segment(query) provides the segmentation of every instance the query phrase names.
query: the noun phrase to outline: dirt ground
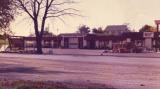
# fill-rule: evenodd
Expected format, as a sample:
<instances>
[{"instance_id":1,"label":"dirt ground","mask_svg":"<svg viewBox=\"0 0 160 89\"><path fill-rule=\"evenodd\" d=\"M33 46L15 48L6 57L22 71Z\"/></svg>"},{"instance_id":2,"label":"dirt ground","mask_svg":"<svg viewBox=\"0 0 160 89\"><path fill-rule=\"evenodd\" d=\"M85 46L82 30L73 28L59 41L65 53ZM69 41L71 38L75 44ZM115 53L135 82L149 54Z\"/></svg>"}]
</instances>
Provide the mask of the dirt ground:
<instances>
[{"instance_id":1,"label":"dirt ground","mask_svg":"<svg viewBox=\"0 0 160 89\"><path fill-rule=\"evenodd\" d=\"M16 81L3 79L1 80L0 81L0 89L117 89L110 86L105 85L105 84L89 83L82 83L84 84L80 83L66 82L62 82L46 81L35 81L27 80L29 81L23 80L14 80Z\"/></svg>"},{"instance_id":2,"label":"dirt ground","mask_svg":"<svg viewBox=\"0 0 160 89\"><path fill-rule=\"evenodd\" d=\"M54 81L65 82L84 83L88 82L104 84L115 87L115 88L124 89L159 89L160 87L160 58L144 58L124 57L120 57L98 56L85 56L53 55L40 55L42 56L34 55L30 55L10 54L1 54L0 57L0 78L2 79L15 80L24 80L45 81Z\"/></svg>"}]
</instances>

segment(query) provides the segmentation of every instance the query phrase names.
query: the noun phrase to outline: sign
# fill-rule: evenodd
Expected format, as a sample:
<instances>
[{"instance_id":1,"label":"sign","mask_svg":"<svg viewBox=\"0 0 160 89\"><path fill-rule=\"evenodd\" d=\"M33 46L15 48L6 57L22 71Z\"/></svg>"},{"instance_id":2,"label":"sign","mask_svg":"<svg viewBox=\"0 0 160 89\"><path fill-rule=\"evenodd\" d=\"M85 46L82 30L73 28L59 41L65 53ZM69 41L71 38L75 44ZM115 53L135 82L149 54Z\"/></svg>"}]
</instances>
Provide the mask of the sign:
<instances>
[{"instance_id":1,"label":"sign","mask_svg":"<svg viewBox=\"0 0 160 89\"><path fill-rule=\"evenodd\" d=\"M144 38L153 38L154 36L154 32L144 32L143 35Z\"/></svg>"},{"instance_id":2,"label":"sign","mask_svg":"<svg viewBox=\"0 0 160 89\"><path fill-rule=\"evenodd\" d=\"M160 20L155 20L156 25L157 24L160 24Z\"/></svg>"}]
</instances>

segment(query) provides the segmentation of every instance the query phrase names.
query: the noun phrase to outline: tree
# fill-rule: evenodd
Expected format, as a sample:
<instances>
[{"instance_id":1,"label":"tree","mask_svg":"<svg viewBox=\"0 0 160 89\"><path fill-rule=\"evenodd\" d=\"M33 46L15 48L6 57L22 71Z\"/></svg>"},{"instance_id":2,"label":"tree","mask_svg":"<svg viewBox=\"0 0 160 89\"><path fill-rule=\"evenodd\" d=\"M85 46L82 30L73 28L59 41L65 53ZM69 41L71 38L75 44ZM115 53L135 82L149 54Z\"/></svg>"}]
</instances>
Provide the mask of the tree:
<instances>
[{"instance_id":1,"label":"tree","mask_svg":"<svg viewBox=\"0 0 160 89\"><path fill-rule=\"evenodd\" d=\"M45 24L46 24L46 20L49 18L57 18L63 21L62 16L69 15L69 16L73 16L77 15L80 16L77 14L75 14L79 11L75 9L70 7L70 6L76 2L69 0L14 0L17 2L15 2L20 10L24 11L32 20L34 25L34 29L36 37L37 48L37 52L38 54L42 54L43 53L42 50L42 40L44 32Z\"/></svg>"},{"instance_id":2,"label":"tree","mask_svg":"<svg viewBox=\"0 0 160 89\"><path fill-rule=\"evenodd\" d=\"M89 27L85 25L80 25L82 26L79 26L78 32L82 34L87 34L91 31L89 30L90 28Z\"/></svg>"},{"instance_id":3,"label":"tree","mask_svg":"<svg viewBox=\"0 0 160 89\"><path fill-rule=\"evenodd\" d=\"M138 31L141 32L156 32L157 31L156 28L149 25L145 25Z\"/></svg>"},{"instance_id":4,"label":"tree","mask_svg":"<svg viewBox=\"0 0 160 89\"><path fill-rule=\"evenodd\" d=\"M43 37L51 37L55 36L53 33L49 31L49 28L45 28L43 35ZM35 37L35 35L36 34L32 33L28 36L33 37Z\"/></svg>"},{"instance_id":5,"label":"tree","mask_svg":"<svg viewBox=\"0 0 160 89\"><path fill-rule=\"evenodd\" d=\"M93 27L92 32L96 34L97 33L104 33L103 29L100 27L97 29L98 28L94 28Z\"/></svg>"},{"instance_id":6,"label":"tree","mask_svg":"<svg viewBox=\"0 0 160 89\"><path fill-rule=\"evenodd\" d=\"M9 28L10 23L14 18L14 10L15 12L13 4L13 0L0 0L0 27L1 33L8 34L10 33Z\"/></svg>"},{"instance_id":7,"label":"tree","mask_svg":"<svg viewBox=\"0 0 160 89\"><path fill-rule=\"evenodd\" d=\"M44 32L43 37L51 37L55 36L55 35L47 30L45 31Z\"/></svg>"}]
</instances>

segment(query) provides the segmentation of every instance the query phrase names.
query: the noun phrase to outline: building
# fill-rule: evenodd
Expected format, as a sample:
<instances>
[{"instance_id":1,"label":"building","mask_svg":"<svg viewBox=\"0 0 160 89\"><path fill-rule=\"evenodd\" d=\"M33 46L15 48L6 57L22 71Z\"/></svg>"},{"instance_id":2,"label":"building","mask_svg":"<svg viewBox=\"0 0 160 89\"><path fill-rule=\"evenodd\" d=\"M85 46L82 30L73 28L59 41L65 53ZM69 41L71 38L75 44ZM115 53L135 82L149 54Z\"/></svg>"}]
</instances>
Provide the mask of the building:
<instances>
[{"instance_id":1,"label":"building","mask_svg":"<svg viewBox=\"0 0 160 89\"><path fill-rule=\"evenodd\" d=\"M90 34L86 36L85 39L87 43L86 47L84 48L93 49L112 49L113 47L113 45L118 44L120 44L123 39L121 36L112 36L101 34Z\"/></svg>"},{"instance_id":2,"label":"building","mask_svg":"<svg viewBox=\"0 0 160 89\"><path fill-rule=\"evenodd\" d=\"M24 38L21 36L12 36L14 37L9 37L8 41L9 39L8 43L9 41L9 47L11 51L23 51L25 47L23 46L25 45L24 42Z\"/></svg>"},{"instance_id":3,"label":"building","mask_svg":"<svg viewBox=\"0 0 160 89\"><path fill-rule=\"evenodd\" d=\"M111 25L107 26L104 32L106 35L111 35L118 36L124 34L122 33L126 33L130 32L130 31L127 25Z\"/></svg>"},{"instance_id":4,"label":"building","mask_svg":"<svg viewBox=\"0 0 160 89\"><path fill-rule=\"evenodd\" d=\"M63 34L60 34L59 36L61 39L61 46L60 44L61 48L66 48L77 49L77 48L81 49L85 46L85 42L86 43L84 39L85 35L78 33L67 33Z\"/></svg>"},{"instance_id":5,"label":"building","mask_svg":"<svg viewBox=\"0 0 160 89\"><path fill-rule=\"evenodd\" d=\"M144 50L151 50L158 51L160 48L160 33L158 32L126 32L120 35L114 35L96 34L87 34L85 35L77 33L69 33L61 34L57 36L49 37L43 37L42 42L42 48L45 49L59 48L66 49L101 49L108 50L106 49L113 50L113 52L141 52ZM27 51L35 51L36 49L36 38L34 37L22 37L14 36L9 38L9 42L10 46L8 47L12 50Z\"/></svg>"},{"instance_id":6,"label":"building","mask_svg":"<svg viewBox=\"0 0 160 89\"><path fill-rule=\"evenodd\" d=\"M58 48L59 46L60 40L61 39L56 36L53 37L43 37L42 40L42 47L45 48ZM32 48L36 47L36 37L23 37L24 41L24 44L25 48Z\"/></svg>"},{"instance_id":7,"label":"building","mask_svg":"<svg viewBox=\"0 0 160 89\"><path fill-rule=\"evenodd\" d=\"M158 51L160 48L160 33L158 32L134 32L130 33L127 33L123 34L123 36L125 39L126 45L127 43L131 43L135 46L133 47L139 48L143 48L143 50L149 50Z\"/></svg>"}]
</instances>

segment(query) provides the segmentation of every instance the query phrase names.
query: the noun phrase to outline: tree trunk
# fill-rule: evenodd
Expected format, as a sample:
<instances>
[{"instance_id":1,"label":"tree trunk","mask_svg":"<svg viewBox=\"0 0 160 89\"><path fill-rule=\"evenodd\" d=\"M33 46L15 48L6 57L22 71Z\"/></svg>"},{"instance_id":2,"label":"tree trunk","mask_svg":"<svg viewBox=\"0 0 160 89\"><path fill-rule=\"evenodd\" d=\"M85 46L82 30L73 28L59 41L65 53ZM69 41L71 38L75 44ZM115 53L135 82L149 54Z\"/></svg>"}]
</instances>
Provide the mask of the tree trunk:
<instances>
[{"instance_id":1,"label":"tree trunk","mask_svg":"<svg viewBox=\"0 0 160 89\"><path fill-rule=\"evenodd\" d=\"M34 19L34 26L36 38L36 49L37 47L36 53L39 54L43 54L42 47L42 37L39 32L38 27L38 23L37 19Z\"/></svg>"},{"instance_id":2,"label":"tree trunk","mask_svg":"<svg viewBox=\"0 0 160 89\"><path fill-rule=\"evenodd\" d=\"M37 46L36 44L37 50L37 54L43 54L42 47L42 38L40 36L36 36L36 42Z\"/></svg>"}]
</instances>

